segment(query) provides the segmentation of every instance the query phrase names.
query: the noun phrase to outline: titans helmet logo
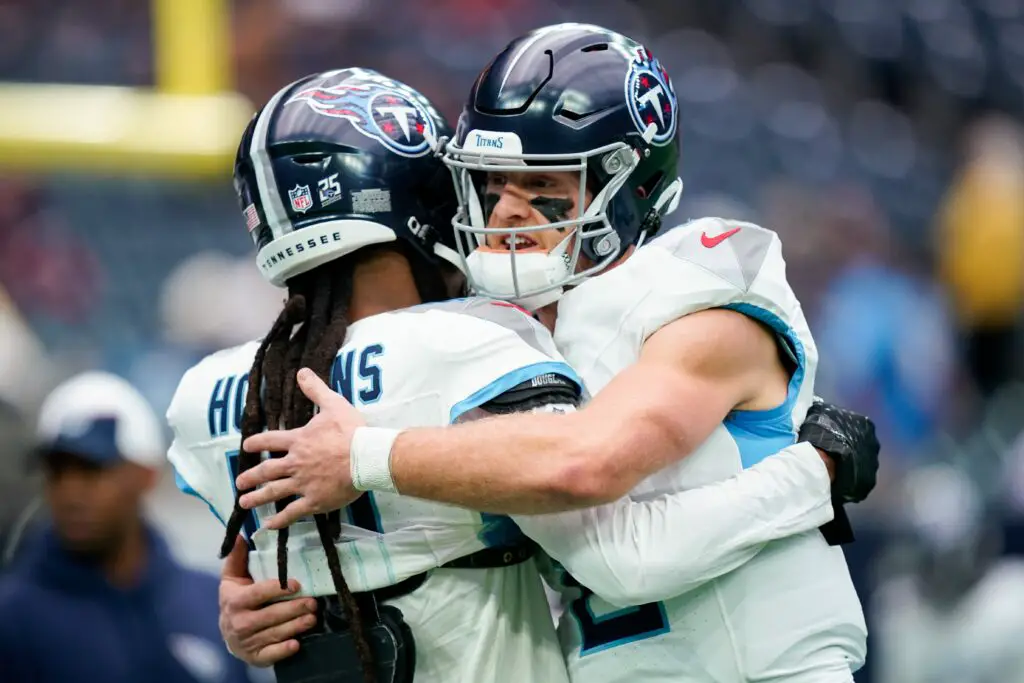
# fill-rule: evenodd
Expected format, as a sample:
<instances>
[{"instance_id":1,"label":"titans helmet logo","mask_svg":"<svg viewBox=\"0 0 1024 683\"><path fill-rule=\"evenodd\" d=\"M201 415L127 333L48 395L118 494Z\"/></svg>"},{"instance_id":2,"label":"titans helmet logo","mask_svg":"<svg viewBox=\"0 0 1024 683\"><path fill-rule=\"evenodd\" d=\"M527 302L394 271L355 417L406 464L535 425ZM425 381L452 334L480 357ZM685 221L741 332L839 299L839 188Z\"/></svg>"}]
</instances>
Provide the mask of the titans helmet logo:
<instances>
[{"instance_id":1,"label":"titans helmet logo","mask_svg":"<svg viewBox=\"0 0 1024 683\"><path fill-rule=\"evenodd\" d=\"M637 128L642 134L652 124L657 128L651 144L660 146L670 143L675 137L678 122L677 99L668 73L658 60L646 48L638 47L633 57L624 82L625 97L630 113Z\"/></svg>"},{"instance_id":2,"label":"titans helmet logo","mask_svg":"<svg viewBox=\"0 0 1024 683\"><path fill-rule=\"evenodd\" d=\"M349 120L358 132L376 140L392 151L402 156L417 157L427 154L430 150L429 138L437 137L434 121L422 104L409 95L385 84L370 80L351 82L336 86L307 88L296 93L285 104L304 103L319 115Z\"/></svg>"}]
</instances>

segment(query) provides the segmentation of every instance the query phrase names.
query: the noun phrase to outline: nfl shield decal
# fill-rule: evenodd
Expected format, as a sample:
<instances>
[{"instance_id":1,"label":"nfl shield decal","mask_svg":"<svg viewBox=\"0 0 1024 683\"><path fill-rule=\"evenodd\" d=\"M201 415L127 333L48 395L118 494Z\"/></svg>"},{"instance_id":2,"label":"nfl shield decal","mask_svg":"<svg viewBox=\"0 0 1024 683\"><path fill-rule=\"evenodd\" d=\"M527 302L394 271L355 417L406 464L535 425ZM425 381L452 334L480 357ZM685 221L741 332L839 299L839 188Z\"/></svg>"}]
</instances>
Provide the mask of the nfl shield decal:
<instances>
[{"instance_id":1,"label":"nfl shield decal","mask_svg":"<svg viewBox=\"0 0 1024 683\"><path fill-rule=\"evenodd\" d=\"M669 75L659 61L645 47L638 47L625 80L625 98L631 115L638 130L643 133L653 124L656 129L651 143L659 146L667 144L674 138L677 127L677 101Z\"/></svg>"},{"instance_id":2,"label":"nfl shield decal","mask_svg":"<svg viewBox=\"0 0 1024 683\"><path fill-rule=\"evenodd\" d=\"M367 77L359 79L350 79L341 85L312 87L296 92L286 104L304 103L319 115L349 120L360 133L376 140L392 151L402 156L417 157L427 154L430 150L429 138L436 137L434 120L416 93L385 79Z\"/></svg>"},{"instance_id":3,"label":"nfl shield decal","mask_svg":"<svg viewBox=\"0 0 1024 683\"><path fill-rule=\"evenodd\" d=\"M313 206L313 202L310 187L307 185L296 185L296 187L288 191L290 201L293 211L297 213L305 213Z\"/></svg>"}]
</instances>

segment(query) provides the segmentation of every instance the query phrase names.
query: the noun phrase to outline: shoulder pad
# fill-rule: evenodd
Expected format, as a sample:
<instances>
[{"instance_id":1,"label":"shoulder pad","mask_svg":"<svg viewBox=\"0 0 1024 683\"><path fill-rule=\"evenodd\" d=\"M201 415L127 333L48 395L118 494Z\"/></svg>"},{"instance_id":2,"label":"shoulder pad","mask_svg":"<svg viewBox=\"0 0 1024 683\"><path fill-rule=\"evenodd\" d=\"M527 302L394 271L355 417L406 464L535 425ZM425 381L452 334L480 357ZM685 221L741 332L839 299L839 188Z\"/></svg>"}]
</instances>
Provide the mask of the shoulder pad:
<instances>
[{"instance_id":1,"label":"shoulder pad","mask_svg":"<svg viewBox=\"0 0 1024 683\"><path fill-rule=\"evenodd\" d=\"M548 373L533 378L512 388L482 405L481 408L490 413L499 414L522 412L546 405L558 404L578 406L581 400L581 391L577 383L557 373Z\"/></svg>"},{"instance_id":2,"label":"shoulder pad","mask_svg":"<svg viewBox=\"0 0 1024 683\"><path fill-rule=\"evenodd\" d=\"M465 315L496 324L513 332L533 348L549 355L553 347L550 332L526 310L512 303L483 297L468 297L464 298L421 305L402 310L409 313L424 312L433 310Z\"/></svg>"},{"instance_id":3,"label":"shoulder pad","mask_svg":"<svg viewBox=\"0 0 1024 683\"><path fill-rule=\"evenodd\" d=\"M707 217L691 221L667 232L650 242L649 246L662 248L678 258L691 262L722 278L740 290L747 292L764 265L772 245L778 238L775 232L749 222L712 217Z\"/></svg>"},{"instance_id":4,"label":"shoulder pad","mask_svg":"<svg viewBox=\"0 0 1024 683\"><path fill-rule=\"evenodd\" d=\"M210 392L216 389L216 380L227 377L240 377L245 376L246 380L260 342L256 341L216 352L205 357L184 373L169 403L165 416L177 439L184 437L190 443L199 442L207 438L198 426L207 424L207 408L210 398Z\"/></svg>"}]
</instances>

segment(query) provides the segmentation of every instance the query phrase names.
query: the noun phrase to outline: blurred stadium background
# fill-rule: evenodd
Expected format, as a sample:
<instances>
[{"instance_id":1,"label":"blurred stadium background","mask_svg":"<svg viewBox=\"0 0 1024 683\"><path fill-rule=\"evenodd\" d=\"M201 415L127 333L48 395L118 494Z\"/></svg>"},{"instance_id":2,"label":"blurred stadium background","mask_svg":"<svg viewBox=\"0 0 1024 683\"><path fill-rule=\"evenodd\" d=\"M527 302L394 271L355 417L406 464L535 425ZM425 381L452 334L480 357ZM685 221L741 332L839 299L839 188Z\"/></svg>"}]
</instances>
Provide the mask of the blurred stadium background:
<instances>
[{"instance_id":1,"label":"blurred stadium background","mask_svg":"<svg viewBox=\"0 0 1024 683\"><path fill-rule=\"evenodd\" d=\"M8 533L33 497L22 467L28 424L46 390L73 371L97 367L123 374L164 411L182 371L205 353L263 334L282 298L259 278L233 197L229 168L237 137L253 108L284 83L310 72L349 65L368 66L418 86L454 120L475 73L507 40L534 26L563 21L601 23L648 43L672 73L682 112L684 198L677 219L716 214L757 220L782 234L792 279L820 345L819 394L874 416L883 439L884 473L874 498L855 511L860 540L846 551L873 629L869 665L857 679L879 683L1024 681L1024 600L1024 430L1024 136L1024 0L429 0L155 0L0 0L0 540ZM217 524L203 506L177 494L169 477L152 501L154 515L186 563L216 571Z\"/></svg>"}]
</instances>

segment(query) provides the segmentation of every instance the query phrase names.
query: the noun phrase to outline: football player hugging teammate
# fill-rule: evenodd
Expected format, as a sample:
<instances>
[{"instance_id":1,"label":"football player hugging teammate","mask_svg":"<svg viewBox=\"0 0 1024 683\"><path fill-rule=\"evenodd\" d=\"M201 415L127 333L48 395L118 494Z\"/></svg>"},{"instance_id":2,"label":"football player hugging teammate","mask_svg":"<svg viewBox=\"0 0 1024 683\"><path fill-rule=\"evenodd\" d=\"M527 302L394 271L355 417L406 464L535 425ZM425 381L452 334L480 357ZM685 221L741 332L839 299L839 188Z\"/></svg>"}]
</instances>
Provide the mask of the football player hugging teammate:
<instances>
[{"instance_id":1,"label":"football player hugging teammate","mask_svg":"<svg viewBox=\"0 0 1024 683\"><path fill-rule=\"evenodd\" d=\"M319 536L359 595L423 576L416 589L396 599L378 592L375 603L398 607L416 640L416 680L613 682L642 680L848 683L865 659L867 633L839 542L850 539L841 504L862 500L874 486L878 449L870 420L814 401L817 349L788 281L776 233L751 223L706 217L666 231L665 218L678 204L678 106L669 76L652 52L626 37L596 26L562 23L514 39L476 79L456 130L443 147L459 205L451 234L444 220L416 218L465 272L475 293L527 308L544 326L514 307L481 297L390 312L358 306L359 270L345 311L355 322L331 376L324 365L283 380L292 402L304 393L320 408L244 431L243 454L274 453L260 462L250 454L237 480L239 508L256 512L261 528L252 535L258 557L278 529L311 562L324 560L290 539L339 509L356 526L353 510L373 506L360 531L344 524ZM456 554L500 549L504 558L530 548L522 533L544 552L509 568L445 569ZM535 574L538 564L563 592L567 609L553 640ZM360 136L388 112L339 105L309 104L318 116L346 118ZM257 638L229 618L224 634L250 654L285 641L271 628ZM288 212L277 230L301 242L308 225ZM460 524L425 501L461 506L466 544L456 540ZM382 350L364 363L353 339L360 338ZM311 363L282 343L288 369ZM337 378L366 376L365 395ZM311 594L344 593L337 577ZM268 186L267 163L256 159L256 180ZM408 321L390 338L385 320ZM469 580L475 588L457 587L447 577ZM557 642L564 660L548 657ZM382 314L359 320L356 310Z\"/></svg>"}]
</instances>

